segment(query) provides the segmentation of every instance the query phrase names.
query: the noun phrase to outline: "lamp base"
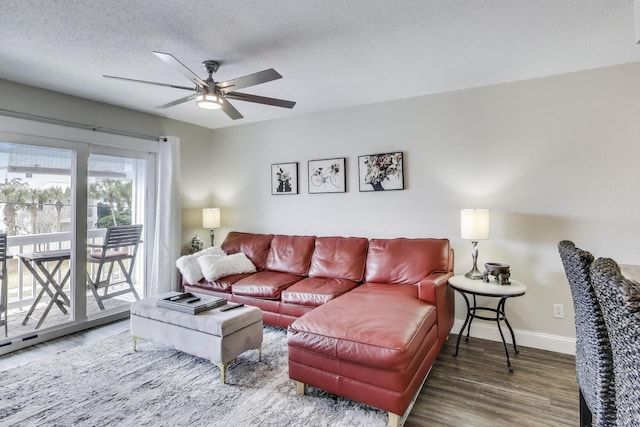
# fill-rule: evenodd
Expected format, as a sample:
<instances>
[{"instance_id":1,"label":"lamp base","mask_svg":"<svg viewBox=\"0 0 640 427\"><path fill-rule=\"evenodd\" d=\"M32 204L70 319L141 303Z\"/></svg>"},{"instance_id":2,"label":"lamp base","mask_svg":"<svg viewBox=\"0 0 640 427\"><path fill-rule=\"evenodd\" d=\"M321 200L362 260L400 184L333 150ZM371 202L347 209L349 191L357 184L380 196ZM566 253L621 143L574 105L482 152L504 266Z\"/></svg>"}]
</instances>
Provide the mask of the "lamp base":
<instances>
[{"instance_id":1,"label":"lamp base","mask_svg":"<svg viewBox=\"0 0 640 427\"><path fill-rule=\"evenodd\" d=\"M212 229L210 231L211 241L211 245L213 248L214 244L214 230Z\"/></svg>"},{"instance_id":2,"label":"lamp base","mask_svg":"<svg viewBox=\"0 0 640 427\"><path fill-rule=\"evenodd\" d=\"M476 268L475 268L466 273L465 276L466 277L473 280L482 280L483 278L483 273L482 273Z\"/></svg>"},{"instance_id":3,"label":"lamp base","mask_svg":"<svg viewBox=\"0 0 640 427\"><path fill-rule=\"evenodd\" d=\"M473 266L471 270L465 274L465 278L466 277L473 280L483 280L483 274L478 270L477 265L478 250L477 247L478 241L472 241L472 254Z\"/></svg>"}]
</instances>

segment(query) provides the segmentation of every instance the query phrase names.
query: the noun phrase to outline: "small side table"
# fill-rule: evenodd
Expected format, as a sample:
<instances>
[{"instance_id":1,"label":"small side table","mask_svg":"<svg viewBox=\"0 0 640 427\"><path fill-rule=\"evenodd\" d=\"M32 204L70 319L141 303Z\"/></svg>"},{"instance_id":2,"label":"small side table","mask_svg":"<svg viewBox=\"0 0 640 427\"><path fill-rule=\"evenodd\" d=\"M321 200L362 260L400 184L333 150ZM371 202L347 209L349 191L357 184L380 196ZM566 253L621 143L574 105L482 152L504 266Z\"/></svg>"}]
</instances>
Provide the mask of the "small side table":
<instances>
[{"instance_id":1,"label":"small side table","mask_svg":"<svg viewBox=\"0 0 640 427\"><path fill-rule=\"evenodd\" d=\"M501 326L500 321L504 321L510 332L515 353L519 353L514 333L507 319L505 309L506 299L525 295L527 286L520 282L510 279L511 285L500 285L492 279L489 283L479 280L467 279L464 275L458 275L450 278L449 281L451 288L459 292L463 297L466 303L467 309L466 319L458 335L456 346L456 350L453 356L457 357L461 337L464 333L465 327L467 329L465 342L469 340L471 324L473 319L494 320L498 327L504 347L509 371L513 373L507 344ZM497 308L478 306L476 302L476 296L499 298ZM477 312L490 312L495 314L494 318L479 314ZM471 305L468 296L470 294L473 298L473 305Z\"/></svg>"}]
</instances>

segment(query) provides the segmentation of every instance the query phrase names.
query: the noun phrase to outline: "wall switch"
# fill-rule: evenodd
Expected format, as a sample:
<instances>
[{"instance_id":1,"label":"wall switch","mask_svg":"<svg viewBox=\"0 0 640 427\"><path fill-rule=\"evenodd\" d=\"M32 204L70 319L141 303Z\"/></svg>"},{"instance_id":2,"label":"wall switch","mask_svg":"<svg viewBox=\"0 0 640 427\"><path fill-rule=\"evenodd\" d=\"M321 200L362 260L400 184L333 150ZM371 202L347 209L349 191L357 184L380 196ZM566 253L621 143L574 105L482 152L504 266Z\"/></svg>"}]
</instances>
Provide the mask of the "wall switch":
<instances>
[{"instance_id":1,"label":"wall switch","mask_svg":"<svg viewBox=\"0 0 640 427\"><path fill-rule=\"evenodd\" d=\"M564 308L562 304L553 304L553 317L556 318L564 318Z\"/></svg>"}]
</instances>

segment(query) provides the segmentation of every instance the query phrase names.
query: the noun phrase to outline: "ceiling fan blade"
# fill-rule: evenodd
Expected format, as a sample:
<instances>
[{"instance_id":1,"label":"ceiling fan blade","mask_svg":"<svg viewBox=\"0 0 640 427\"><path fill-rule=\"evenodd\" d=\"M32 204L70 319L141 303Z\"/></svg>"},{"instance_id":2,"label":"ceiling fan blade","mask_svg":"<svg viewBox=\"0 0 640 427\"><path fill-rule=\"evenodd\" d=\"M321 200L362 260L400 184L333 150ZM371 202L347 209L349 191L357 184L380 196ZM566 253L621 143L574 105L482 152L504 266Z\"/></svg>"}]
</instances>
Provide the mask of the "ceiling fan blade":
<instances>
[{"instance_id":1,"label":"ceiling fan blade","mask_svg":"<svg viewBox=\"0 0 640 427\"><path fill-rule=\"evenodd\" d=\"M243 118L243 115L236 109L231 104L227 99L224 99L221 109L232 119L235 120Z\"/></svg>"},{"instance_id":2,"label":"ceiling fan blade","mask_svg":"<svg viewBox=\"0 0 640 427\"><path fill-rule=\"evenodd\" d=\"M256 103L292 109L297 102L285 100L259 96L250 94L235 92L230 92L225 94L225 98L229 98L233 99L238 100Z\"/></svg>"},{"instance_id":3,"label":"ceiling fan blade","mask_svg":"<svg viewBox=\"0 0 640 427\"><path fill-rule=\"evenodd\" d=\"M179 89L194 91L196 89L193 87L188 87L170 84L161 83L141 80L126 78L114 76L107 75L103 75L103 77L111 79L122 80L131 82L140 83L159 86L168 87Z\"/></svg>"},{"instance_id":4,"label":"ceiling fan blade","mask_svg":"<svg viewBox=\"0 0 640 427\"><path fill-rule=\"evenodd\" d=\"M237 78L223 82L216 83L216 87L228 91L233 91L251 86L260 84L279 79L283 77L278 72L273 69L269 69L263 71Z\"/></svg>"},{"instance_id":5,"label":"ceiling fan blade","mask_svg":"<svg viewBox=\"0 0 640 427\"><path fill-rule=\"evenodd\" d=\"M201 88L205 88L208 87L208 84L194 73L185 65L177 59L171 54L154 51L153 52L155 55L177 71Z\"/></svg>"},{"instance_id":6,"label":"ceiling fan blade","mask_svg":"<svg viewBox=\"0 0 640 427\"><path fill-rule=\"evenodd\" d=\"M162 108L162 109L171 107L188 101L192 100L196 98L197 94L194 94L187 96L168 103L157 107L155 108Z\"/></svg>"}]
</instances>

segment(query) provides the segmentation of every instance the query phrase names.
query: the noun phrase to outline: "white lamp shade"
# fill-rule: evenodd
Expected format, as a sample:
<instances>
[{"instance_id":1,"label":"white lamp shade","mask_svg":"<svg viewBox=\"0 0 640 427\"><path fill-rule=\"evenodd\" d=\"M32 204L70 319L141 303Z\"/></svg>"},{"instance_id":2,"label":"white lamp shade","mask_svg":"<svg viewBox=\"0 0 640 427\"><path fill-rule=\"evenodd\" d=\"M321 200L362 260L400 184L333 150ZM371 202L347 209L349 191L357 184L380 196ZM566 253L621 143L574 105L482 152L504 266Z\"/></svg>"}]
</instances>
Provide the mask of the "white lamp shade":
<instances>
[{"instance_id":1,"label":"white lamp shade","mask_svg":"<svg viewBox=\"0 0 640 427\"><path fill-rule=\"evenodd\" d=\"M208 229L220 228L220 208L205 208L202 212L202 220L203 228Z\"/></svg>"},{"instance_id":2,"label":"white lamp shade","mask_svg":"<svg viewBox=\"0 0 640 427\"><path fill-rule=\"evenodd\" d=\"M461 209L461 238L474 241L481 240L489 239L489 211L486 209Z\"/></svg>"}]
</instances>

